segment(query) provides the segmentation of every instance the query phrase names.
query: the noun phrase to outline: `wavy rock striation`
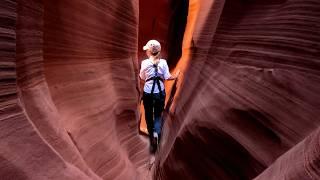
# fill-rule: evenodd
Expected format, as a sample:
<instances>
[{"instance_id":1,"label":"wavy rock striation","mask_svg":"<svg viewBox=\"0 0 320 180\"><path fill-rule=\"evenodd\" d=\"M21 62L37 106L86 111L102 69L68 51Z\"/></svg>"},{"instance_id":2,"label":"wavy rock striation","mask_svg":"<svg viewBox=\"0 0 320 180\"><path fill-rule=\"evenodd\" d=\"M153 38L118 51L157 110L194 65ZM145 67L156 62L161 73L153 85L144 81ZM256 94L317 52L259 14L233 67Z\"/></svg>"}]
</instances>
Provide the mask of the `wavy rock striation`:
<instances>
[{"instance_id":1,"label":"wavy rock striation","mask_svg":"<svg viewBox=\"0 0 320 180\"><path fill-rule=\"evenodd\" d=\"M1 61L1 113L1 133L0 150L1 163L0 177L6 179L71 179L142 179L145 175L145 164L148 159L147 145L138 135L137 100L139 96L136 71L137 71L136 53L138 25L138 1L132 1L123 5L123 1L104 2L92 1L29 1L23 0L15 1L5 0L1 5L1 38L4 42L1 46L1 54L5 56Z\"/></svg>"},{"instance_id":2,"label":"wavy rock striation","mask_svg":"<svg viewBox=\"0 0 320 180\"><path fill-rule=\"evenodd\" d=\"M319 131L320 97L319 93L320 87L320 52L319 41L320 3L315 0L303 1L299 0L275 1L211 1L194 1L190 4L198 3L200 7L197 17L197 24L192 37L191 56L181 84L176 92L175 105L167 115L163 147L160 153L155 172L155 179L254 179L314 179L319 179Z\"/></svg>"}]
</instances>

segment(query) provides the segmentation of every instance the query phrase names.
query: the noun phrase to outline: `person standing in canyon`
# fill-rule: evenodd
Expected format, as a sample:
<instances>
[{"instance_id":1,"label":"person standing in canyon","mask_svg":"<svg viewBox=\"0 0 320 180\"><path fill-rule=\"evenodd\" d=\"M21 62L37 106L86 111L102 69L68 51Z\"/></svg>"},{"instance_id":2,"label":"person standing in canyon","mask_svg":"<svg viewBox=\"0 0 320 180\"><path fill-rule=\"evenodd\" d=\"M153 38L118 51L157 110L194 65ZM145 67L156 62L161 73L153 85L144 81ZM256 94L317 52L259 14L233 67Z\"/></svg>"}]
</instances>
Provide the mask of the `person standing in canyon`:
<instances>
[{"instance_id":1,"label":"person standing in canyon","mask_svg":"<svg viewBox=\"0 0 320 180\"><path fill-rule=\"evenodd\" d=\"M160 56L161 46L159 42L155 40L149 40L143 48L146 52L148 59L143 60L141 63L140 78L145 81L143 92L143 103L145 111L145 116L149 135L150 145L150 152L155 153L157 149L159 143L159 139L161 134L161 130L162 120L161 115L164 108L166 95L165 91L164 82L166 80L174 80L178 78L180 70L179 69L175 75L170 75L169 68L165 59L161 59Z\"/></svg>"}]
</instances>

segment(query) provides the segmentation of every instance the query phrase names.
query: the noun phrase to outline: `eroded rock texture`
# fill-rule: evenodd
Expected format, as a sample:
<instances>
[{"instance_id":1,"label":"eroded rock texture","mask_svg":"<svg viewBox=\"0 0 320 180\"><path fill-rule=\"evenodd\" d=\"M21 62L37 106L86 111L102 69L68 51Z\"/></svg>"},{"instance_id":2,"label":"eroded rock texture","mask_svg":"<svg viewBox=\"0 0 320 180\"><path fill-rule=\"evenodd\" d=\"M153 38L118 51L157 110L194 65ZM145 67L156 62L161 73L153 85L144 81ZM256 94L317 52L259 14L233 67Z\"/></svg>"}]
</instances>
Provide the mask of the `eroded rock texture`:
<instances>
[{"instance_id":1,"label":"eroded rock texture","mask_svg":"<svg viewBox=\"0 0 320 180\"><path fill-rule=\"evenodd\" d=\"M164 130L161 147L157 155L153 179L231 179L286 180L319 179L320 91L320 53L319 49L320 35L320 2L316 0L225 0L158 1L156 12L168 15L151 16L139 25L139 15L155 12L141 9L152 5L151 1L133 1L59 0L2 0L0 4L0 113L0 179L117 179L121 180L148 179L146 165L148 158L148 144L138 135L140 85L138 75L142 44L153 36L163 41L164 54L172 68L176 66L183 71L178 82L167 83L168 103L166 108ZM185 28L185 14L189 15L182 46L181 37ZM180 45L183 50L182 56L178 62ZM155 20L156 24L150 27L146 23Z\"/></svg>"},{"instance_id":2,"label":"eroded rock texture","mask_svg":"<svg viewBox=\"0 0 320 180\"><path fill-rule=\"evenodd\" d=\"M166 121L164 142L155 173L157 179L250 179L254 178L259 179L319 179L319 146L320 82L319 43L320 3L316 0L303 1L299 0L273 1L243 1L235 0L219 1L213 1L197 1L200 5L197 22L192 38L193 42L192 51L188 67L184 75L183 82L176 93L175 110L170 112Z\"/></svg>"},{"instance_id":3,"label":"eroded rock texture","mask_svg":"<svg viewBox=\"0 0 320 180\"><path fill-rule=\"evenodd\" d=\"M138 1L125 2L121 1L29 1L25 0L13 1L6 0L1 2L1 56L5 57L1 61L1 136L0 147L1 166L0 175L1 179L142 179L145 175L144 166L147 159L147 143L141 140L138 134L137 101L139 95L136 72L138 67L136 59L138 20Z\"/></svg>"}]
</instances>

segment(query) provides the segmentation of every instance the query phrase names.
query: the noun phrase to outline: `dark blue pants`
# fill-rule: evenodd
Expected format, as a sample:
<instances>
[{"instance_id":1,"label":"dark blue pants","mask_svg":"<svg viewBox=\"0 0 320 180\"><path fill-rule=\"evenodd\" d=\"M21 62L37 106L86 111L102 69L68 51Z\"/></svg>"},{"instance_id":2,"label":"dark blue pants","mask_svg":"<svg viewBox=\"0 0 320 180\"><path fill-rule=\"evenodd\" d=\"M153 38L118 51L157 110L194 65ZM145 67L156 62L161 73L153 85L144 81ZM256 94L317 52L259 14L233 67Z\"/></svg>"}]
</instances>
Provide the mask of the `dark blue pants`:
<instances>
[{"instance_id":1,"label":"dark blue pants","mask_svg":"<svg viewBox=\"0 0 320 180\"><path fill-rule=\"evenodd\" d=\"M153 132L157 132L160 138L161 133L162 119L161 115L164 108L165 102L165 91L161 91L160 93L155 93L153 94L144 92L143 97L143 101L145 112L145 117L148 131L150 140L154 139L153 138Z\"/></svg>"}]
</instances>

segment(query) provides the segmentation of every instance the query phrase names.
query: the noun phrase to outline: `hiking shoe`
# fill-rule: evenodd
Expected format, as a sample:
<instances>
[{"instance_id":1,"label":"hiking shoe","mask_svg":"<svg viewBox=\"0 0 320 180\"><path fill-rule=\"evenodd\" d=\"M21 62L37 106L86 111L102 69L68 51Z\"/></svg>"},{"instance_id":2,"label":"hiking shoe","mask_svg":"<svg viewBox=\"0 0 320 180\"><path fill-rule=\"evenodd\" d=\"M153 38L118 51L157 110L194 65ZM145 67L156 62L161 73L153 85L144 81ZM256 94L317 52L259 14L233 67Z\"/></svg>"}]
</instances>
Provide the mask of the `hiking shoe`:
<instances>
[{"instance_id":1,"label":"hiking shoe","mask_svg":"<svg viewBox=\"0 0 320 180\"><path fill-rule=\"evenodd\" d=\"M155 153L157 149L157 145L156 138L153 138L150 143L150 153L154 154Z\"/></svg>"},{"instance_id":2,"label":"hiking shoe","mask_svg":"<svg viewBox=\"0 0 320 180\"><path fill-rule=\"evenodd\" d=\"M159 141L158 135L155 131L153 134L153 136L150 140L150 153L154 154L157 150L158 145Z\"/></svg>"},{"instance_id":3,"label":"hiking shoe","mask_svg":"<svg viewBox=\"0 0 320 180\"><path fill-rule=\"evenodd\" d=\"M159 144L159 138L157 132L155 132L154 131L153 136L156 141L157 147Z\"/></svg>"}]
</instances>

